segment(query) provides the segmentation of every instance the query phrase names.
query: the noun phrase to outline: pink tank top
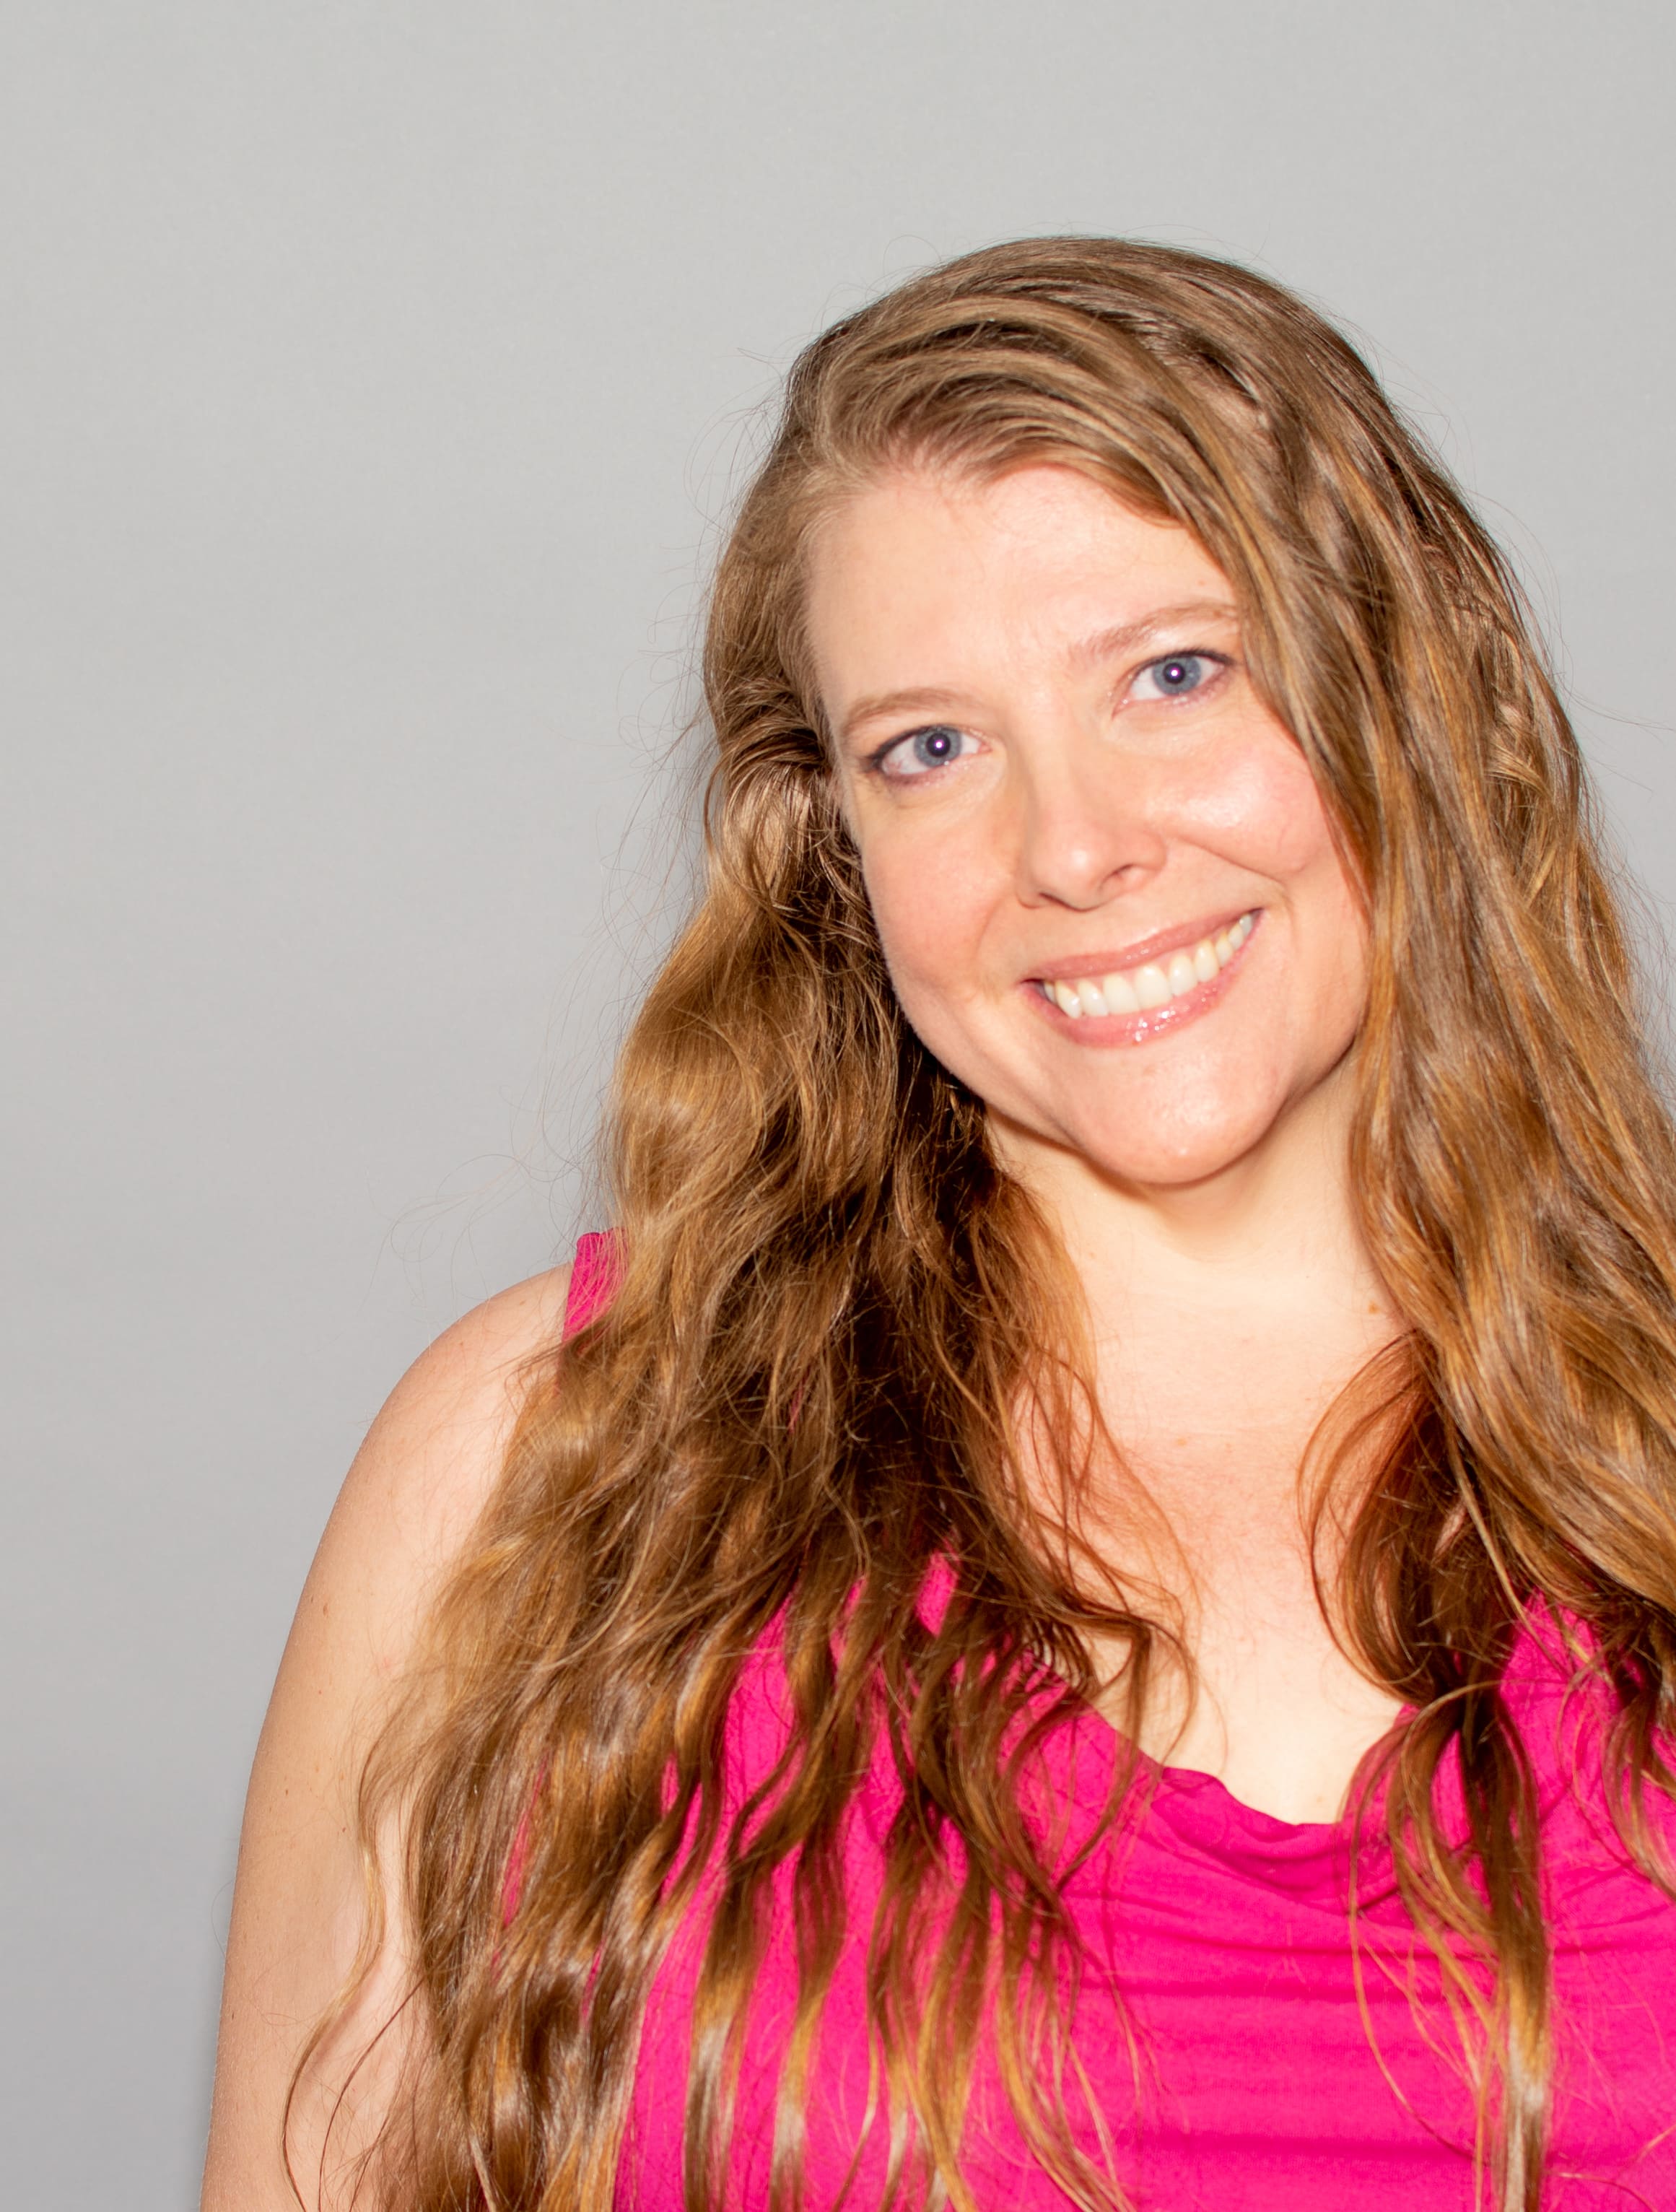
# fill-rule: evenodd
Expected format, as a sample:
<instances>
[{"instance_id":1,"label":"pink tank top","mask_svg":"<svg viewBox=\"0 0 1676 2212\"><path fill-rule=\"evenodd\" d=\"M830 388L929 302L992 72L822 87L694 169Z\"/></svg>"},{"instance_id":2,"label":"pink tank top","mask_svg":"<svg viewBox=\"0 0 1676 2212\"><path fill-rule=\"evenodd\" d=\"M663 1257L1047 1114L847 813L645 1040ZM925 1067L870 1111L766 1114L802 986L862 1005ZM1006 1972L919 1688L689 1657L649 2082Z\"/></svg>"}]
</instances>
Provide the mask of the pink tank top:
<instances>
[{"instance_id":1,"label":"pink tank top","mask_svg":"<svg viewBox=\"0 0 1676 2212\"><path fill-rule=\"evenodd\" d=\"M1347 1908L1348 1838L1339 1824L1290 1824L1243 1806L1211 1776L1166 1767L1139 1821L1092 1849L1067 1894L1085 1963L1074 2026L1088 2098L1070 2117L1091 2154L1098 2120L1117 2148L1118 2178L1140 2212L1473 2212L1470 2094L1417 2021L1409 1987L1436 1994L1436 1979L1370 1844L1363 1850L1360 1996ZM1506 1689L1538 1773L1554 1964L1558 2059L1549 2212L1676 2211L1676 1906L1628 1862L1601 1808L1599 1709L1566 1698L1558 1655L1533 1630L1516 1648ZM870 2121L863 1966L895 1784L883 1756L858 1793L843 1845L850 1933L827 2005L807 2103L807 2208L832 2212L854 2160L847 2205L867 2212L881 2202L884 2131ZM617 2191L622 2212L678 2212L692 2001L707 1922L702 1893L653 1983ZM765 2212L778 2063L797 1989L787 1881L780 1881L749 2027L734 2136L732 2212ZM969 2112L965 2170L984 2212L1062 2212L1068 2200L1025 2150L995 2074L981 2062ZM729 1718L726 1787L735 1802L773 1766L790 1718L771 1643L749 1662ZM1043 1782L1085 1836L1104 1803L1118 1745L1108 1723L1084 1711L1048 1737ZM568 1319L580 1326L610 1295L609 1241L581 1240ZM1432 2039L1454 2048L1448 2021L1434 2007ZM1659 1815L1676 1851L1676 1818Z\"/></svg>"}]
</instances>

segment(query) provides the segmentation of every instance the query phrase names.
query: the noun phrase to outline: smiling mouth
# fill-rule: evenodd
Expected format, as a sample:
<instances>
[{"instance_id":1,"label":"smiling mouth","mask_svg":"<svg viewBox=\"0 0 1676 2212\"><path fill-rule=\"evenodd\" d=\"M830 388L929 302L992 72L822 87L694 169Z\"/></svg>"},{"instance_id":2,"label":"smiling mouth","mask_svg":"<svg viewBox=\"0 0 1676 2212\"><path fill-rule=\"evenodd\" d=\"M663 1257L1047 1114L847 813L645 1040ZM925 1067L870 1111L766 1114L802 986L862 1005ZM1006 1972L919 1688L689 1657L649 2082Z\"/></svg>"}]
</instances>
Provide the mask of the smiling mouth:
<instances>
[{"instance_id":1,"label":"smiling mouth","mask_svg":"<svg viewBox=\"0 0 1676 2212\"><path fill-rule=\"evenodd\" d=\"M1248 911L1225 928L1163 957L1096 976L1034 978L1037 992L1072 1021L1121 1019L1126 1032L1138 1036L1152 1033L1156 1017L1192 998L1205 1005L1215 994L1209 993L1249 939L1258 917L1255 909Z\"/></svg>"}]
</instances>

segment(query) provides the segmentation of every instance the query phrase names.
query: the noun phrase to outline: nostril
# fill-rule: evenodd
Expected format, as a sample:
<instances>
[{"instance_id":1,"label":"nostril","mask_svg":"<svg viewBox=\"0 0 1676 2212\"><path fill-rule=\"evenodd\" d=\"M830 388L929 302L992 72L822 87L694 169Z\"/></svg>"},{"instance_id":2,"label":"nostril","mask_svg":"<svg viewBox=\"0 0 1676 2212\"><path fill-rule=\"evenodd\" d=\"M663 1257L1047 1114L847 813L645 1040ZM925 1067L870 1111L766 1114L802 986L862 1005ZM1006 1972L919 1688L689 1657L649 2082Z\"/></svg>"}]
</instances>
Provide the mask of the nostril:
<instances>
[{"instance_id":1,"label":"nostril","mask_svg":"<svg viewBox=\"0 0 1676 2212\"><path fill-rule=\"evenodd\" d=\"M1038 805L1031 811L1018 851L1020 894L1029 902L1050 901L1074 910L1087 910L1157 870L1166 856L1167 847L1142 815L1126 808L1104 808L1080 801L1051 808Z\"/></svg>"}]
</instances>

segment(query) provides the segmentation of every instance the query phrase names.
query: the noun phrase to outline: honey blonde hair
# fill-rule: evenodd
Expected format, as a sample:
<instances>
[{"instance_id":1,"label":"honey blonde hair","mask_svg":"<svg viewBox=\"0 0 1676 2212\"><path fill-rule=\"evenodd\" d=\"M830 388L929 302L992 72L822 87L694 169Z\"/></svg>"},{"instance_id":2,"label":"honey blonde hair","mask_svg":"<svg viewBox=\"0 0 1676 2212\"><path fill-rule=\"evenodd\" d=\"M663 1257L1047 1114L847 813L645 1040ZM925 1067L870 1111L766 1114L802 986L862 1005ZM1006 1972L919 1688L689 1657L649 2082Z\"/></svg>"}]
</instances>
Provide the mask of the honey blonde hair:
<instances>
[{"instance_id":1,"label":"honey blonde hair","mask_svg":"<svg viewBox=\"0 0 1676 2212\"><path fill-rule=\"evenodd\" d=\"M803 2103L823 1998L845 1941L866 1944L869 2037L890 2115L896 2201L972 2203L960 2163L964 2101L988 1994L996 2057L1027 2141L1079 2205L1122 2205L1118 2175L1073 2127L1075 1943L1057 1864L1019 1806L1039 1733L1093 1688L1092 1630L1120 1638L1126 1734L1137 1736L1169 1639L1141 1586L1029 1535L1017 1475L1020 1419L1055 1442L1069 1526L1097 1424L1064 1254L989 1145L983 1105L925 1051L892 998L808 678L800 621L810 532L852 489L903 465L993 475L1043 460L1078 469L1142 513L1185 525L1230 580L1256 687L1301 746L1368 907L1372 979L1357 1047L1351 1182L1368 1248L1407 1328L1321 1431L1358 1470L1324 1604L1358 1663L1415 1711L1366 1763L1358 1803L1381 1807L1407 1905L1450 1990L1458 2050L1479 2086L1481 2196L1504 2212L1535 2212L1542 2186L1554 2039L1533 1771L1501 1686L1521 1622L1545 1601L1609 1710L1610 1809L1642 1864L1659 1878L1644 1793L1673 1790L1661 1753L1676 1692L1676 1144L1645 1060L1624 931L1602 866L1578 749L1503 559L1351 346L1296 297L1227 263L1119 240L1046 239L996 246L922 275L824 333L793 368L778 430L720 558L702 665L714 746L704 891L622 1052L608 1133L621 1277L606 1311L541 1364L495 1502L435 1615L424 1667L363 1785L367 1836L402 1807L418 2027L408 2081L365 2179L401 2212L607 2212L649 1982L706 1863L720 1869L693 2023L685 2189L693 2212L722 2207L732 2080L775 1870L791 1869L799 1934L799 2004L781 2067L773 2202L797 2203ZM721 1739L743 1660L777 1622L794 1720L784 1757L750 1822L723 1813ZM849 1927L837 1843L858 1775L883 1754L902 1779L875 1923ZM1463 1854L1441 1828L1435 1784L1457 1761L1471 1836ZM954 1595L935 1620L920 1603L932 1561L950 1565Z\"/></svg>"}]
</instances>

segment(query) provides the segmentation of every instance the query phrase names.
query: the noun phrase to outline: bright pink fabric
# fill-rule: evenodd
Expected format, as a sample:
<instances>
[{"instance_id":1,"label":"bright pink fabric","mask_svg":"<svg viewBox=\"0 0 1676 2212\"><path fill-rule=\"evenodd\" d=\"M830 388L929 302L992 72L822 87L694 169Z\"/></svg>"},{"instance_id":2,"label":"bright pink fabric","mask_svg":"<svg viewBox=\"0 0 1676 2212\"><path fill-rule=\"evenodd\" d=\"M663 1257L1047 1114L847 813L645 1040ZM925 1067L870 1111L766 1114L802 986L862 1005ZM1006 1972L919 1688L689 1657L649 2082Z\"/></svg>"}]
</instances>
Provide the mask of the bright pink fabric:
<instances>
[{"instance_id":1,"label":"bright pink fabric","mask_svg":"<svg viewBox=\"0 0 1676 2212\"><path fill-rule=\"evenodd\" d=\"M1359 2009L1346 1902L1347 1838L1339 1826L1286 1823L1244 1807L1208 1775L1166 1768L1150 1803L1122 1838L1100 1841L1072 1882L1068 1897L1085 1960L1075 2029L1090 2103L1072 2114L1091 2151L1096 2114L1117 2146L1119 2178L1141 2212L1470 2212L1472 2112L1467 2092L1418 2026L1407 1988L1436 1991L1400 1903L1364 1861L1361 1956L1371 2040ZM1600 1808L1599 1710L1565 1698L1558 1656L1533 1631L1516 1650L1507 1692L1539 1775L1555 1962L1558 2057L1551 2212L1676 2211L1676 1906L1627 1863ZM869 2130L862 1963L895 1784L883 1759L864 1783L846 1832L845 1865L852 1929L823 2023L809 2105L808 2212L830 2212L853 2159L859 2158L847 2204L866 2212L879 2202L883 2130ZM689 2023L707 1906L702 1893L654 1983L618 2191L623 2212L679 2212ZM765 2208L777 2062L797 1986L786 1881L782 1879L750 2027L735 2142L732 2207ZM993 2073L980 2072L969 2136L968 2170L985 2212L1061 2212L1067 2200L1025 2153ZM771 1639L748 1662L730 1720L726 1787L735 1803L772 1767L789 1722ZM1086 1836L1108 1790L1116 1746L1109 1724L1084 1712L1048 1738L1042 1781L1076 1835ZM589 1238L587 1272L571 1316L580 1325L610 1292L610 1244ZM1433 2029L1447 2050L1451 2031L1440 2014Z\"/></svg>"}]
</instances>

